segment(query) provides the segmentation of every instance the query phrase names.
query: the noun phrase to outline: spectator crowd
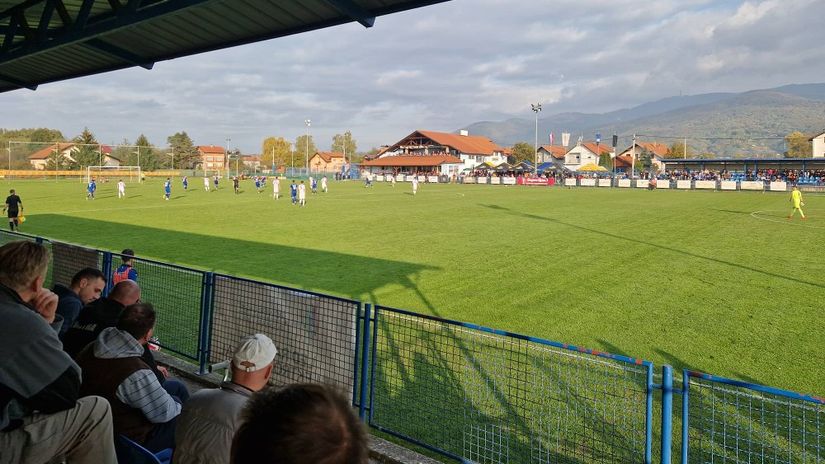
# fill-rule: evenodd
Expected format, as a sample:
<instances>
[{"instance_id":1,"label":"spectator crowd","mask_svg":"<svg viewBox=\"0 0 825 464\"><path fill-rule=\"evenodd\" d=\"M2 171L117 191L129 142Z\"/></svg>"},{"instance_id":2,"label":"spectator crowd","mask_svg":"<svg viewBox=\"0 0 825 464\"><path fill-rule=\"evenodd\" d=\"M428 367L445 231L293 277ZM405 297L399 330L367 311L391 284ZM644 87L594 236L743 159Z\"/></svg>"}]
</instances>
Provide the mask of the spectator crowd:
<instances>
[{"instance_id":1,"label":"spectator crowd","mask_svg":"<svg viewBox=\"0 0 825 464\"><path fill-rule=\"evenodd\" d=\"M230 364L231 377L216 389L205 389L190 395L187 387L156 362L151 345L158 315L152 303L142 301L138 275L132 266L134 252L125 249L110 292L103 296L108 277L96 268L79 269L67 286L58 284L51 290L43 287L50 258L46 248L31 241L15 241L0 247L0 374L0 464L23 463L139 463L140 453L150 452L172 463L367 463L366 434L346 399L329 387L312 384L291 385L281 389L268 387L278 351L274 342L263 333L244 337L234 350Z\"/></svg>"}]
</instances>

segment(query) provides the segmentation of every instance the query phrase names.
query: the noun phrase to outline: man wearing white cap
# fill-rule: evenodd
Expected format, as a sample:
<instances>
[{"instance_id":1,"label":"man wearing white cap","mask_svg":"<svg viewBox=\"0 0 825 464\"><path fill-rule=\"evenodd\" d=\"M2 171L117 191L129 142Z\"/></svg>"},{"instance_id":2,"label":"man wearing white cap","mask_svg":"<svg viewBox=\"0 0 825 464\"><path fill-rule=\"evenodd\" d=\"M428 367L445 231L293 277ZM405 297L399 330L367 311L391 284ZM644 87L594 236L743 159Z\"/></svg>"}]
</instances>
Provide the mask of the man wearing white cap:
<instances>
[{"instance_id":1,"label":"man wearing white cap","mask_svg":"<svg viewBox=\"0 0 825 464\"><path fill-rule=\"evenodd\" d=\"M203 389L192 395L186 403L179 417L175 437L175 448L173 460L175 464L200 463L205 464L229 462L231 445L234 434L241 424L240 413L251 395L265 387L272 373L274 359L278 351L270 338L260 333L243 338L234 353L231 362L231 381L224 382L218 389Z\"/></svg>"}]
</instances>

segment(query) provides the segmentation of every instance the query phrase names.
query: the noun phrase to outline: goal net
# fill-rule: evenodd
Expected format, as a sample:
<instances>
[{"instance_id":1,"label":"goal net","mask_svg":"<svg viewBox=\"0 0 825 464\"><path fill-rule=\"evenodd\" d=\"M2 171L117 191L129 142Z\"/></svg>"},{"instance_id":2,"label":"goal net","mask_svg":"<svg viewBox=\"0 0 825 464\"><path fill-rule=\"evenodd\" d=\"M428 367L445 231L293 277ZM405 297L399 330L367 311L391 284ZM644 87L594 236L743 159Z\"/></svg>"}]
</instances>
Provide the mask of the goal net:
<instances>
[{"instance_id":1,"label":"goal net","mask_svg":"<svg viewBox=\"0 0 825 464\"><path fill-rule=\"evenodd\" d=\"M86 170L86 176L85 180L87 184L93 178L99 181L104 180L115 181L115 182L121 179L128 182L140 182L141 178L141 170L139 166L88 166Z\"/></svg>"}]
</instances>

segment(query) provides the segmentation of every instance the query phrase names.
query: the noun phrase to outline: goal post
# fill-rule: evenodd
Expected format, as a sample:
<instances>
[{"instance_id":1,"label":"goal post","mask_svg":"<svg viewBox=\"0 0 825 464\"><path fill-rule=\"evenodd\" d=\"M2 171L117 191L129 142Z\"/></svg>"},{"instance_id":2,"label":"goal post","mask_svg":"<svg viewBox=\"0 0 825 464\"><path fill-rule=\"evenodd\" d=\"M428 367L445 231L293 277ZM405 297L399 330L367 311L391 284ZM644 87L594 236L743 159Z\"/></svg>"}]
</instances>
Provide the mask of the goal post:
<instances>
[{"instance_id":1,"label":"goal post","mask_svg":"<svg viewBox=\"0 0 825 464\"><path fill-rule=\"evenodd\" d=\"M110 180L114 180L112 178L123 179L129 182L140 182L141 178L141 170L139 166L88 166L86 169L86 183L90 182L92 178L100 179L103 178L107 178Z\"/></svg>"}]
</instances>

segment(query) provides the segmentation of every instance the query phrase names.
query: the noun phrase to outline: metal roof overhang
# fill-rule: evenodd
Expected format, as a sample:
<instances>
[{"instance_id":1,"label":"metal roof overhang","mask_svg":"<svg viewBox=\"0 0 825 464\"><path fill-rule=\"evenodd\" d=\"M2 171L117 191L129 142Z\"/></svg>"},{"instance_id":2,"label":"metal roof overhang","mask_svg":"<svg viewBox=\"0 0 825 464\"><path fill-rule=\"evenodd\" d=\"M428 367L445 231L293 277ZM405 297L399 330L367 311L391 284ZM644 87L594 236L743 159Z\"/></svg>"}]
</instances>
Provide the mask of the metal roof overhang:
<instances>
[{"instance_id":1,"label":"metal roof overhang","mask_svg":"<svg viewBox=\"0 0 825 464\"><path fill-rule=\"evenodd\" d=\"M35 89L40 84L137 66L150 70L155 62L271 39L356 21L366 27L371 27L379 16L443 2L449 0L13 0L0 0L0 92L22 88Z\"/></svg>"}]
</instances>

